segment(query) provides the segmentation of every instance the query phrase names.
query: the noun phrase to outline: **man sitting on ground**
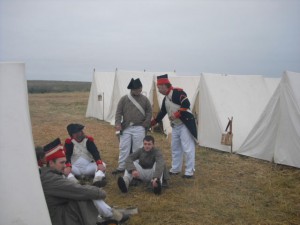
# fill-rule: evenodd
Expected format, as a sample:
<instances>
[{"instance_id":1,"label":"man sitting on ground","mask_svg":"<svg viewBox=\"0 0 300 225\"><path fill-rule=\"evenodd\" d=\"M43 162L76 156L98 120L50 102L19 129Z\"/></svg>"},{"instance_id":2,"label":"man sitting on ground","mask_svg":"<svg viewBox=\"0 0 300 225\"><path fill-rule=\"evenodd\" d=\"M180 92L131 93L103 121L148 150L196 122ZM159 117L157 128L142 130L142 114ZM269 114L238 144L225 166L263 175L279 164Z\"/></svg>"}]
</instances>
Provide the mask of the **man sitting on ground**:
<instances>
[{"instance_id":1,"label":"man sitting on ground","mask_svg":"<svg viewBox=\"0 0 300 225\"><path fill-rule=\"evenodd\" d=\"M81 178L85 176L89 176L94 177L93 181L93 185L100 187L106 186L105 172L106 168L105 163L101 159L100 154L94 142L94 139L90 136L86 136L83 131L84 126L80 124L70 124L67 126L67 130L70 136L70 138L65 139L65 146L67 162L66 165L65 174L71 179L75 180L74 175Z\"/></svg>"},{"instance_id":2,"label":"man sitting on ground","mask_svg":"<svg viewBox=\"0 0 300 225\"><path fill-rule=\"evenodd\" d=\"M152 187L155 194L161 194L161 189L164 169L166 168L164 159L162 154L160 150L154 147L154 139L151 135L146 135L143 140L143 147L139 149L135 152L128 156L125 162L125 172L123 177L118 177L118 185L121 191L124 193L128 192L129 185L133 178L139 179L147 182L151 182Z\"/></svg>"},{"instance_id":3,"label":"man sitting on ground","mask_svg":"<svg viewBox=\"0 0 300 225\"><path fill-rule=\"evenodd\" d=\"M99 215L103 218L110 220L121 222L128 220L129 216L118 211L112 208L103 201L106 197L106 192L97 187L88 185L81 185L65 178L63 174L65 167L66 159L64 150L59 138L43 147L47 163L47 167L41 167L41 181L47 204L51 220L53 225L83 225L81 224L89 225L93 225L97 224L97 219Z\"/></svg>"}]
</instances>

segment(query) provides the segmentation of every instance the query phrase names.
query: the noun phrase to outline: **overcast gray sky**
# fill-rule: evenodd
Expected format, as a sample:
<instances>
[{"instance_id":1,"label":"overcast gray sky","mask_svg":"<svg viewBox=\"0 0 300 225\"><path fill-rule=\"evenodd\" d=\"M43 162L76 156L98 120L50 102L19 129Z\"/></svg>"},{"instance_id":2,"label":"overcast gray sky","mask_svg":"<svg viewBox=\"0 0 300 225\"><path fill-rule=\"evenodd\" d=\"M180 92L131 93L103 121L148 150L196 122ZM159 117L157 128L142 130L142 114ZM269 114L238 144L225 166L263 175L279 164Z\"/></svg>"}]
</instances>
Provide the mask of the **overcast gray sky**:
<instances>
[{"instance_id":1,"label":"overcast gray sky","mask_svg":"<svg viewBox=\"0 0 300 225\"><path fill-rule=\"evenodd\" d=\"M236 74L256 74L275 77L281 77L284 70L300 72L300 0L157 0L0 0L0 61L21 61L26 63L26 75L28 80L54 80L91 81L94 67L98 71L113 71L117 68L122 70L175 71L180 75L196 75L202 72Z\"/></svg>"}]
</instances>

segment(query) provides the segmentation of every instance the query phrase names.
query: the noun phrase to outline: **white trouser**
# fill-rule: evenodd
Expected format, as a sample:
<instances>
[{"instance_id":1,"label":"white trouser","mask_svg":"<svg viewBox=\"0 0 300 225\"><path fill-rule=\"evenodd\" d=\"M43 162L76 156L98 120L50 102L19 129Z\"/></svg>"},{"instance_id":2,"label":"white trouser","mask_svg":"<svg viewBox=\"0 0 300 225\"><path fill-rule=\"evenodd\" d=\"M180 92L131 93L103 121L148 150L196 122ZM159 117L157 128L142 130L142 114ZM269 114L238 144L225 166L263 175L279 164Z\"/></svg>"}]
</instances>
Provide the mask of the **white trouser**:
<instances>
[{"instance_id":1,"label":"white trouser","mask_svg":"<svg viewBox=\"0 0 300 225\"><path fill-rule=\"evenodd\" d=\"M93 200L93 202L98 211L102 218L103 217L111 217L113 215L112 210L112 208L103 201L105 200Z\"/></svg>"},{"instance_id":2,"label":"white trouser","mask_svg":"<svg viewBox=\"0 0 300 225\"><path fill-rule=\"evenodd\" d=\"M82 157L80 157L73 163L72 164L72 173L76 176L82 176L80 175L89 176L96 176L105 177L105 173L99 170L97 172L97 164L94 162L92 162ZM102 164L105 166L105 163Z\"/></svg>"},{"instance_id":3,"label":"white trouser","mask_svg":"<svg viewBox=\"0 0 300 225\"><path fill-rule=\"evenodd\" d=\"M142 126L130 126L124 130L120 136L120 141L119 148L120 150L118 163L119 163L118 169L120 170L124 170L125 168L125 161L128 156L129 156L131 148L133 153L134 152L138 149L143 147L143 139L145 136L145 128Z\"/></svg>"},{"instance_id":4,"label":"white trouser","mask_svg":"<svg viewBox=\"0 0 300 225\"><path fill-rule=\"evenodd\" d=\"M193 175L195 166L195 142L192 136L187 128L184 124L179 124L181 125L174 126L172 129L172 141L171 145L172 153L172 167L169 171L175 173L181 172L182 168L183 160L183 155L185 159L185 175Z\"/></svg>"},{"instance_id":5,"label":"white trouser","mask_svg":"<svg viewBox=\"0 0 300 225\"><path fill-rule=\"evenodd\" d=\"M155 169L156 164L155 162L153 168L149 169L143 169L140 165L137 159L135 162L134 160L134 165L139 173L139 179L140 179L147 182L152 180ZM133 178L132 174L131 174L126 170L125 169L124 177L128 178L130 184ZM161 183L162 181L163 173L160 178Z\"/></svg>"},{"instance_id":6,"label":"white trouser","mask_svg":"<svg viewBox=\"0 0 300 225\"><path fill-rule=\"evenodd\" d=\"M112 210L112 208L103 201L105 200L93 200L93 202L96 208L101 216L102 217L111 217L113 215ZM67 179L71 180L76 183L78 182L75 178L74 180L74 176L70 173L67 177Z\"/></svg>"}]
</instances>

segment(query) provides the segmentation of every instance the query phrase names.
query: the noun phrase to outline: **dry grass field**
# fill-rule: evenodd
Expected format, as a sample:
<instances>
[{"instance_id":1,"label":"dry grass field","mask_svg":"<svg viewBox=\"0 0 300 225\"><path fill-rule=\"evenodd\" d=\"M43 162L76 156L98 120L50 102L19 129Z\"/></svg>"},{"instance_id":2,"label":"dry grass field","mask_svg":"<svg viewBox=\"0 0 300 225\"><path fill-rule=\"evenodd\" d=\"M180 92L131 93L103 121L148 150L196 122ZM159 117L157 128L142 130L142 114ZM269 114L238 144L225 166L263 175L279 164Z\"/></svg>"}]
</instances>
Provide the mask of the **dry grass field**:
<instances>
[{"instance_id":1,"label":"dry grass field","mask_svg":"<svg viewBox=\"0 0 300 225\"><path fill-rule=\"evenodd\" d=\"M108 185L104 188L108 194L107 202L111 205L123 207L132 206L138 207L139 213L131 218L128 224L133 225L182 225L214 225L218 224L253 225L295 225L300 224L300 169L277 165L267 162L237 155L198 147L196 151L196 168L195 179L185 180L179 176L171 177L168 188L163 190L161 196L155 196L152 192L148 192L144 185L131 188L128 194L121 193L117 186L117 177L111 175L111 171L116 168L118 156L118 141L113 127L107 123L89 118L85 118L85 114L89 92L73 92L71 93L29 94L29 101L33 136L35 145L44 145L59 136L63 141L67 136L66 126L70 123L77 122L85 125L85 132L95 138L96 145L101 149L101 157L108 165ZM170 167L170 144L163 134L153 133L156 140L156 145L162 149L168 165Z\"/></svg>"}]
</instances>

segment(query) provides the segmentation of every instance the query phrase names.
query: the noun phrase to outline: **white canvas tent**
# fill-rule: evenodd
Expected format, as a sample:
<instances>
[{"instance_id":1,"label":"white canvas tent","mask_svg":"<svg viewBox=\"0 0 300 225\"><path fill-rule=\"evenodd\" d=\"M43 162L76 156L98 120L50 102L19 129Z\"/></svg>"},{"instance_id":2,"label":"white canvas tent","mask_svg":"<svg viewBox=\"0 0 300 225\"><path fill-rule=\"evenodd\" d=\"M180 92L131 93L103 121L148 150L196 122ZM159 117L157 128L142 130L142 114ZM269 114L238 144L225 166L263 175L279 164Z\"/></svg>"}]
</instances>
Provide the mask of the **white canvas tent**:
<instances>
[{"instance_id":1,"label":"white canvas tent","mask_svg":"<svg viewBox=\"0 0 300 225\"><path fill-rule=\"evenodd\" d=\"M266 83L269 90L269 92L273 94L276 89L277 88L279 84L281 79L280 78L276 78L264 77Z\"/></svg>"},{"instance_id":2,"label":"white canvas tent","mask_svg":"<svg viewBox=\"0 0 300 225\"><path fill-rule=\"evenodd\" d=\"M284 73L279 85L265 108L259 119L245 141L241 146L237 153L253 157L270 161L274 160L275 163L277 163L296 167L300 167L300 88L300 73L290 72L288 71Z\"/></svg>"},{"instance_id":3,"label":"white canvas tent","mask_svg":"<svg viewBox=\"0 0 300 225\"><path fill-rule=\"evenodd\" d=\"M86 117L91 117L106 121L113 125L115 121L115 114L118 102L121 97L129 93L127 86L132 77L133 79L140 78L143 85L143 94L148 97L152 105L154 117L159 112L164 96L159 93L156 87L156 77L163 74L168 74L170 81L174 87L183 88L190 100L192 109L197 97L198 87L200 76L176 76L174 72L158 72L136 71L130 71L116 70L116 72L100 72L94 71L86 114ZM167 115L163 120L164 133L167 134L171 133L172 129Z\"/></svg>"},{"instance_id":4,"label":"white canvas tent","mask_svg":"<svg viewBox=\"0 0 300 225\"><path fill-rule=\"evenodd\" d=\"M179 87L184 89L190 99L191 105L191 109L196 116L198 124L198 140L200 145L224 151L231 151L230 146L220 145L221 135L224 131L228 121L228 117L234 117L233 127L234 137L233 151L237 151L258 119L269 99L273 93L279 82L279 78L267 78L257 75L233 75L211 74L205 73L200 76L177 76L173 73L169 73L169 79L174 87ZM105 117L96 110L89 116L104 120L114 125L116 108L119 100L122 96L129 93L127 86L131 78L140 78L143 84L143 90L145 95L149 98L153 108L154 117L159 110L164 96L159 93L156 87L156 76L166 73L164 72L156 72L124 71L120 70L112 73L95 73L89 100L89 106L92 97L97 103L99 93L104 93L105 105ZM169 120L166 116L163 120L164 133L169 134L172 130ZM99 109L104 105L102 101L101 104L95 103ZM93 91L94 87L98 87L97 91ZM103 92L98 90L105 90Z\"/></svg>"},{"instance_id":5,"label":"white canvas tent","mask_svg":"<svg viewBox=\"0 0 300 225\"><path fill-rule=\"evenodd\" d=\"M116 72L98 72L94 71L89 98L87 107L86 116L87 117L91 117L96 118L100 120L106 120L108 115L109 110L112 99L113 90L114 86Z\"/></svg>"},{"instance_id":6,"label":"white canvas tent","mask_svg":"<svg viewBox=\"0 0 300 225\"><path fill-rule=\"evenodd\" d=\"M0 225L41 225L50 225L51 223L40 180L34 147L29 112L27 86L25 75L25 65L22 63L0 63L0 121L1 125L0 130L0 200L1 207L0 214Z\"/></svg>"},{"instance_id":7,"label":"white canvas tent","mask_svg":"<svg viewBox=\"0 0 300 225\"><path fill-rule=\"evenodd\" d=\"M93 79L90 92L86 114L86 117L91 117L106 121L113 125L115 121L115 115L117 107L118 102L121 97L129 93L127 87L132 77L135 79L140 78L143 85L143 94L148 97L150 101L154 108L158 108L157 107L158 102L156 92L155 94L154 80L156 76L167 73L171 76L174 76L175 72L159 72L137 71L130 71L116 70L116 72L94 72Z\"/></svg>"},{"instance_id":8,"label":"white canvas tent","mask_svg":"<svg viewBox=\"0 0 300 225\"><path fill-rule=\"evenodd\" d=\"M120 98L125 95L129 93L129 91L127 87L129 83L132 78L137 79L138 77L141 81L143 86L143 90L142 94L143 94L148 97L151 103L152 103L153 95L153 78L155 73L151 72L131 71L126 71L118 70L116 74L116 76L114 84L112 96L112 100L110 105L108 115L106 119L106 121L110 123L112 125L114 125L115 121L115 115L118 103Z\"/></svg>"},{"instance_id":9,"label":"white canvas tent","mask_svg":"<svg viewBox=\"0 0 300 225\"><path fill-rule=\"evenodd\" d=\"M228 152L232 150L230 146L221 145L221 136L225 129L229 118L233 117L233 151L237 151L258 119L271 96L276 82L273 85L265 81L264 77L257 75L230 75L212 74L204 73L201 77L199 84L198 117L198 140L200 145Z\"/></svg>"}]
</instances>

